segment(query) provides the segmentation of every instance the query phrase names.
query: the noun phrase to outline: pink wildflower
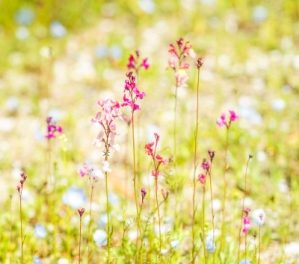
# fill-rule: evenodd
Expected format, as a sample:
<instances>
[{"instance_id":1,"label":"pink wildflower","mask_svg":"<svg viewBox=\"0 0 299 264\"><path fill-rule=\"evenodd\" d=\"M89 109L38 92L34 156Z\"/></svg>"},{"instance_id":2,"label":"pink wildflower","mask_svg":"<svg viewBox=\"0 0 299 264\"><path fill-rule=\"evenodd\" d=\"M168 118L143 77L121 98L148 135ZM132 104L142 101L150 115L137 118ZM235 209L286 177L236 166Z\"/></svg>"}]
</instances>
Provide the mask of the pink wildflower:
<instances>
[{"instance_id":1,"label":"pink wildflower","mask_svg":"<svg viewBox=\"0 0 299 264\"><path fill-rule=\"evenodd\" d=\"M97 140L104 143L105 147L105 155L107 155L110 148L113 144L114 143L114 139L117 133L116 130L115 120L119 119L120 117L119 113L120 105L118 102L110 99L106 99L106 100L97 101L100 108L99 112L97 112L95 118L92 119L92 121L99 124L101 129L97 137Z\"/></svg>"},{"instance_id":2,"label":"pink wildflower","mask_svg":"<svg viewBox=\"0 0 299 264\"><path fill-rule=\"evenodd\" d=\"M48 117L46 121L47 121L47 132L46 136L45 136L48 140L53 139L58 135L56 134L61 134L62 132L63 131L61 126L56 125L56 124L53 119L52 117Z\"/></svg>"},{"instance_id":3,"label":"pink wildflower","mask_svg":"<svg viewBox=\"0 0 299 264\"><path fill-rule=\"evenodd\" d=\"M128 61L127 68L130 70L134 70L136 74L137 74L140 68L144 68L146 71L150 66L150 65L148 61L148 58L143 58L140 64L140 61L139 63L140 58L140 54L139 51L136 51L135 54L130 54Z\"/></svg>"},{"instance_id":4,"label":"pink wildflower","mask_svg":"<svg viewBox=\"0 0 299 264\"><path fill-rule=\"evenodd\" d=\"M164 165L168 163L170 159L166 159L161 156L161 155L156 153L157 149L157 147L160 137L157 133L154 133L155 141L153 142L151 142L145 145L145 150L146 154L150 156L152 159L154 165L154 169L152 171L152 176L157 177L160 175L160 167L162 164Z\"/></svg>"},{"instance_id":5,"label":"pink wildflower","mask_svg":"<svg viewBox=\"0 0 299 264\"><path fill-rule=\"evenodd\" d=\"M205 159L203 159L201 166L203 170L206 170L204 171L208 172L210 168L210 163Z\"/></svg>"},{"instance_id":6,"label":"pink wildflower","mask_svg":"<svg viewBox=\"0 0 299 264\"><path fill-rule=\"evenodd\" d=\"M204 174L199 174L198 176L198 180L201 184L205 184L206 180L206 175Z\"/></svg>"},{"instance_id":7,"label":"pink wildflower","mask_svg":"<svg viewBox=\"0 0 299 264\"><path fill-rule=\"evenodd\" d=\"M185 69L185 70L189 68L189 63L188 65L185 61L186 57L188 57L192 46L191 45L188 41L186 41L182 38L178 39L175 44L170 44L169 47L168 51L170 56L168 61L169 65L172 69L176 71L180 69Z\"/></svg>"},{"instance_id":8,"label":"pink wildflower","mask_svg":"<svg viewBox=\"0 0 299 264\"><path fill-rule=\"evenodd\" d=\"M127 79L125 82L123 100L123 102L121 106L130 106L133 112L140 109L140 107L137 103L136 104L137 100L141 100L144 98L145 94L145 93L140 91L137 86L136 81L136 79L132 72L129 72L127 75Z\"/></svg>"},{"instance_id":9,"label":"pink wildflower","mask_svg":"<svg viewBox=\"0 0 299 264\"><path fill-rule=\"evenodd\" d=\"M218 118L217 122L216 122L219 127L224 127L224 126L228 129L230 127L231 123L237 121L239 117L238 116L235 111L231 110L230 109L229 114L228 120L225 114L221 114L220 118Z\"/></svg>"},{"instance_id":10,"label":"pink wildflower","mask_svg":"<svg viewBox=\"0 0 299 264\"><path fill-rule=\"evenodd\" d=\"M247 235L251 227L251 222L249 216L250 209L249 208L245 208L244 211L243 222L243 226L242 231L244 235Z\"/></svg>"}]
</instances>

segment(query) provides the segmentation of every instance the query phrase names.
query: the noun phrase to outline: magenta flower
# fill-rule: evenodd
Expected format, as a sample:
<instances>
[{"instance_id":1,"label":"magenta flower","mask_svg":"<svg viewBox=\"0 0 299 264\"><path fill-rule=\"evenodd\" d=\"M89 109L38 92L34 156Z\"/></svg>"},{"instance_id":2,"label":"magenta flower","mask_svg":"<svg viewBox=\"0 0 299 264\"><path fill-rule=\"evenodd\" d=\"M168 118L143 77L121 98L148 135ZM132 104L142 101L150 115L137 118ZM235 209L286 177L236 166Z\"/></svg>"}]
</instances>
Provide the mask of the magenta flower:
<instances>
[{"instance_id":1,"label":"magenta flower","mask_svg":"<svg viewBox=\"0 0 299 264\"><path fill-rule=\"evenodd\" d=\"M210 163L205 159L203 159L201 166L203 170L206 170L204 171L208 172L210 168Z\"/></svg>"},{"instance_id":2,"label":"magenta flower","mask_svg":"<svg viewBox=\"0 0 299 264\"><path fill-rule=\"evenodd\" d=\"M151 142L145 145L145 151L147 155L151 157L154 165L154 167L152 171L152 176L157 177L160 175L160 166L163 165L167 164L169 161L169 159L166 159L161 156L161 155L156 153L157 151L157 147L160 137L157 133L154 133L155 141L153 142Z\"/></svg>"},{"instance_id":3,"label":"magenta flower","mask_svg":"<svg viewBox=\"0 0 299 264\"><path fill-rule=\"evenodd\" d=\"M145 94L145 93L140 91L137 86L136 81L136 79L132 72L129 72L127 75L127 79L125 82L123 100L123 104L122 102L121 106L129 106L132 110L133 112L140 109L140 107L137 103L138 100L142 100L144 98Z\"/></svg>"},{"instance_id":4,"label":"magenta flower","mask_svg":"<svg viewBox=\"0 0 299 264\"><path fill-rule=\"evenodd\" d=\"M227 118L228 117L224 114L225 113L221 114L220 118L218 118L217 122L216 122L219 127L226 127L228 129L230 127L231 123L237 121L239 117L238 116L235 111L231 110L229 112L229 117Z\"/></svg>"},{"instance_id":5,"label":"magenta flower","mask_svg":"<svg viewBox=\"0 0 299 264\"><path fill-rule=\"evenodd\" d=\"M205 184L206 180L206 175L201 173L201 174L198 175L198 180L201 184Z\"/></svg>"},{"instance_id":6,"label":"magenta flower","mask_svg":"<svg viewBox=\"0 0 299 264\"><path fill-rule=\"evenodd\" d=\"M47 121L47 132L46 136L45 136L48 140L53 139L58 135L56 134L61 134L62 132L63 131L61 126L56 125L56 124L53 119L52 117L48 117L46 121Z\"/></svg>"},{"instance_id":7,"label":"magenta flower","mask_svg":"<svg viewBox=\"0 0 299 264\"><path fill-rule=\"evenodd\" d=\"M251 227L251 222L249 216L250 210L249 208L245 208L243 212L244 213L243 220L243 224L242 233L245 235L247 235Z\"/></svg>"},{"instance_id":8,"label":"magenta flower","mask_svg":"<svg viewBox=\"0 0 299 264\"><path fill-rule=\"evenodd\" d=\"M149 61L148 63L148 58L143 58L140 63L140 55L139 51L135 51L135 54L130 54L128 61L127 67L130 71L131 70L135 71L136 75L138 73L139 69L143 68L143 69L147 70L150 66Z\"/></svg>"}]
</instances>

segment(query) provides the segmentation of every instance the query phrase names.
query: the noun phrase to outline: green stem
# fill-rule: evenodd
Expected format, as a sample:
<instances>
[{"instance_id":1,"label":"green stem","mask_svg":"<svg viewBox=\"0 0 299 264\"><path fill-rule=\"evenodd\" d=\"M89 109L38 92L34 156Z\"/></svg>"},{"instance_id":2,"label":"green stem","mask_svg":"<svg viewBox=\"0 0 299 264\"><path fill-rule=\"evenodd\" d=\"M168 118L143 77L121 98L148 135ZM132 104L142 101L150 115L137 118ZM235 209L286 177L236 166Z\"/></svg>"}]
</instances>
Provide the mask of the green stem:
<instances>
[{"instance_id":1,"label":"green stem","mask_svg":"<svg viewBox=\"0 0 299 264\"><path fill-rule=\"evenodd\" d=\"M80 216L80 224L79 239L79 264L81 263L81 246L82 232L82 216Z\"/></svg>"},{"instance_id":2,"label":"green stem","mask_svg":"<svg viewBox=\"0 0 299 264\"><path fill-rule=\"evenodd\" d=\"M239 240L238 251L238 264L240 260L240 250L241 240L241 236L243 221L243 215L245 207L245 201L247 193L247 176L248 172L249 164L251 157L251 155L249 155L248 159L247 159L245 171L244 176L244 194L242 202L241 220L239 232L238 242Z\"/></svg>"},{"instance_id":3,"label":"green stem","mask_svg":"<svg viewBox=\"0 0 299 264\"><path fill-rule=\"evenodd\" d=\"M107 262L105 263L110 263L110 215L109 200L108 183L108 174L109 173L105 172L105 179L106 199L106 203L107 221L107 247L108 253Z\"/></svg>"},{"instance_id":4,"label":"green stem","mask_svg":"<svg viewBox=\"0 0 299 264\"><path fill-rule=\"evenodd\" d=\"M259 243L258 248L258 264L260 264L260 259L261 245L261 228L259 225L258 232L258 245Z\"/></svg>"},{"instance_id":5,"label":"green stem","mask_svg":"<svg viewBox=\"0 0 299 264\"><path fill-rule=\"evenodd\" d=\"M213 196L212 179L212 174L211 172L212 168L212 164L211 162L211 167L209 171L210 190L211 209L212 223L212 230L213 244L215 244L215 227L214 218L215 218L213 206ZM215 263L215 254L213 254L213 264Z\"/></svg>"},{"instance_id":6,"label":"green stem","mask_svg":"<svg viewBox=\"0 0 299 264\"><path fill-rule=\"evenodd\" d=\"M206 264L207 262L207 255L205 243L205 185L203 185L202 203L202 226L203 242L203 247L204 259L204 263Z\"/></svg>"},{"instance_id":7,"label":"green stem","mask_svg":"<svg viewBox=\"0 0 299 264\"><path fill-rule=\"evenodd\" d=\"M226 137L225 152L224 165L223 184L224 184L223 188L222 207L222 224L221 228L222 232L221 237L221 242L220 251L222 251L224 245L225 233L225 226L226 228L225 221L226 203L227 182L226 176L228 167L228 156L229 138L229 126L226 130Z\"/></svg>"},{"instance_id":8,"label":"green stem","mask_svg":"<svg viewBox=\"0 0 299 264\"><path fill-rule=\"evenodd\" d=\"M24 244L23 235L23 224L22 209L22 195L20 192L19 197L19 206L20 222L20 234L21 250L21 264L25 263L23 261L23 242Z\"/></svg>"},{"instance_id":9,"label":"green stem","mask_svg":"<svg viewBox=\"0 0 299 264\"><path fill-rule=\"evenodd\" d=\"M87 247L87 263L89 263L90 259L90 247L89 242L91 234L92 215L91 209L93 197L94 183L95 182L91 182L90 196L89 199L89 219L88 230Z\"/></svg>"},{"instance_id":10,"label":"green stem","mask_svg":"<svg viewBox=\"0 0 299 264\"><path fill-rule=\"evenodd\" d=\"M193 187L192 206L192 253L191 257L192 259L192 263L196 262L195 261L195 210L196 190L196 177L197 157L197 147L198 137L198 133L199 121L198 123L199 115L199 76L200 70L198 69L197 79L196 94L196 115L195 124L194 143L194 151L193 170Z\"/></svg>"},{"instance_id":11,"label":"green stem","mask_svg":"<svg viewBox=\"0 0 299 264\"><path fill-rule=\"evenodd\" d=\"M155 192L156 202L158 218L159 230L159 250L160 248L159 257L161 254L162 245L161 232L161 222L160 211L158 199L158 178L156 175L155 180Z\"/></svg>"}]
</instances>

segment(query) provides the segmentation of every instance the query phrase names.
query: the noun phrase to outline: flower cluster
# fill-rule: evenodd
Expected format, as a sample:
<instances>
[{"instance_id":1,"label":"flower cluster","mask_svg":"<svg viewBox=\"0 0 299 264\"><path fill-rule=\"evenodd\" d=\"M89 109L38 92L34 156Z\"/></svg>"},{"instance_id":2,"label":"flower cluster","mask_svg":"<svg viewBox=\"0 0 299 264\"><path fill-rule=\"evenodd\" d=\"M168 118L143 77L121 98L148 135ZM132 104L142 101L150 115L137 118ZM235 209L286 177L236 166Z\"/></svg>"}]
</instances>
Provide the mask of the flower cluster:
<instances>
[{"instance_id":1,"label":"flower cluster","mask_svg":"<svg viewBox=\"0 0 299 264\"><path fill-rule=\"evenodd\" d=\"M128 61L127 67L130 71L131 70L135 71L136 75L138 73L139 69L144 68L146 70L148 69L150 65L148 61L148 58L143 58L140 63L140 55L139 51L135 51L135 54L130 54Z\"/></svg>"},{"instance_id":2,"label":"flower cluster","mask_svg":"<svg viewBox=\"0 0 299 264\"><path fill-rule=\"evenodd\" d=\"M27 176L25 173L26 172L21 172L20 177L19 184L18 184L16 189L17 189L18 192L21 196L23 189L24 183L26 182Z\"/></svg>"},{"instance_id":3,"label":"flower cluster","mask_svg":"<svg viewBox=\"0 0 299 264\"><path fill-rule=\"evenodd\" d=\"M80 168L79 171L80 176L83 177L87 176L91 179L95 181L96 181L103 176L103 175L102 171L96 168L95 166L84 163Z\"/></svg>"},{"instance_id":4,"label":"flower cluster","mask_svg":"<svg viewBox=\"0 0 299 264\"><path fill-rule=\"evenodd\" d=\"M145 145L145 150L146 154L152 158L154 166L154 168L152 171L152 176L157 177L160 175L160 167L162 164L164 165L168 163L169 161L169 159L164 159L161 155L156 153L157 151L157 147L160 137L157 133L154 133L155 141L153 142L151 142Z\"/></svg>"},{"instance_id":5,"label":"flower cluster","mask_svg":"<svg viewBox=\"0 0 299 264\"><path fill-rule=\"evenodd\" d=\"M242 231L244 235L247 235L251 227L251 222L249 216L250 210L249 208L245 208L243 212L243 226Z\"/></svg>"},{"instance_id":6,"label":"flower cluster","mask_svg":"<svg viewBox=\"0 0 299 264\"><path fill-rule=\"evenodd\" d=\"M127 80L125 82L124 90L123 101L122 106L129 106L133 112L140 109L140 107L137 103L136 104L137 100L141 100L144 98L145 94L145 93L140 91L137 86L136 82L136 78L132 72L130 72L125 76L127 76Z\"/></svg>"},{"instance_id":7,"label":"flower cluster","mask_svg":"<svg viewBox=\"0 0 299 264\"><path fill-rule=\"evenodd\" d=\"M218 122L216 122L219 127L226 127L228 129L230 127L231 123L237 121L239 117L236 113L235 111L231 110L229 111L229 115L228 119L227 116L223 113L217 121Z\"/></svg>"},{"instance_id":8,"label":"flower cluster","mask_svg":"<svg viewBox=\"0 0 299 264\"><path fill-rule=\"evenodd\" d=\"M204 158L201 164L201 169L202 167L203 172L201 172L198 176L198 181L202 184L204 185L207 177L210 172L213 160L214 160L215 155L215 151L210 150L208 151L209 159L210 160L208 160Z\"/></svg>"},{"instance_id":9,"label":"flower cluster","mask_svg":"<svg viewBox=\"0 0 299 264\"><path fill-rule=\"evenodd\" d=\"M188 41L186 41L182 38L178 39L175 44L170 44L169 47L168 51L170 56L168 62L169 67L173 69L175 71L176 85L178 87L184 87L188 79L188 76L186 72L189 68L189 64L186 62L186 58L190 55L191 45Z\"/></svg>"},{"instance_id":10,"label":"flower cluster","mask_svg":"<svg viewBox=\"0 0 299 264\"><path fill-rule=\"evenodd\" d=\"M116 129L115 120L119 118L120 118L119 112L120 106L120 104L116 101L109 99L104 99L106 100L102 100L98 101L98 105L100 108L96 115L92 120L94 122L99 124L101 128L101 130L97 137L97 140L104 143L105 145L105 149L104 154L105 156L109 154L109 150L112 145L113 145L115 136L116 134Z\"/></svg>"},{"instance_id":11,"label":"flower cluster","mask_svg":"<svg viewBox=\"0 0 299 264\"><path fill-rule=\"evenodd\" d=\"M56 125L56 124L53 119L52 117L48 117L46 121L47 121L47 132L46 137L48 140L53 139L58 135L56 134L61 134L62 132L63 131L61 126Z\"/></svg>"}]
</instances>

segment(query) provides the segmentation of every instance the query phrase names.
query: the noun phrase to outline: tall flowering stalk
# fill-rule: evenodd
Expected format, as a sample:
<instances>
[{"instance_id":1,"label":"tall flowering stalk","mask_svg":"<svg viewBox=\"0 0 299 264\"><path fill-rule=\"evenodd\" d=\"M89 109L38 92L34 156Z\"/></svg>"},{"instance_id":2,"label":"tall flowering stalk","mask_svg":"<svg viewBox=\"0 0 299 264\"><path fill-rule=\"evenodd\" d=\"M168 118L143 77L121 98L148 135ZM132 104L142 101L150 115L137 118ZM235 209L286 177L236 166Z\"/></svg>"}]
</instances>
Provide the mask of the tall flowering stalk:
<instances>
[{"instance_id":1,"label":"tall flowering stalk","mask_svg":"<svg viewBox=\"0 0 299 264\"><path fill-rule=\"evenodd\" d=\"M133 72L134 75L136 79L135 82L136 82L136 86L139 86L139 74L140 70L148 70L150 66L147 56L142 58L140 53L137 49L134 53L131 53L128 59L127 68L129 72ZM136 174L139 175L140 171L140 158L139 160L140 152L139 144L140 126L140 120L139 116L137 116L134 124L136 133L135 141L135 145L137 146L136 152L137 150L136 161Z\"/></svg>"},{"instance_id":2,"label":"tall flowering stalk","mask_svg":"<svg viewBox=\"0 0 299 264\"><path fill-rule=\"evenodd\" d=\"M52 177L52 142L57 136L63 132L63 130L61 126L57 125L53 118L50 116L46 118L47 126L47 132L45 136L47 140L47 151L48 167L48 171L46 183L48 185L49 182L51 177Z\"/></svg>"},{"instance_id":3,"label":"tall flowering stalk","mask_svg":"<svg viewBox=\"0 0 299 264\"><path fill-rule=\"evenodd\" d=\"M116 126L115 121L120 117L119 113L120 105L121 104L116 101L109 99L98 101L99 110L92 122L98 123L100 126L100 131L96 139L103 144L103 157L104 157L102 170L103 169L105 176L105 184L106 200L107 222L107 248L108 252L107 263L111 262L110 261L111 234L110 221L110 210L109 201L108 178L108 173L111 172L109 161L110 154L114 144L114 140L117 133L116 130Z\"/></svg>"},{"instance_id":4,"label":"tall flowering stalk","mask_svg":"<svg viewBox=\"0 0 299 264\"><path fill-rule=\"evenodd\" d=\"M158 194L158 178L161 174L161 165L166 165L169 161L169 159L165 159L159 154L157 154L157 148L160 137L157 133L154 133L154 142L151 142L145 145L145 150L147 155L151 157L153 164L153 168L151 173L155 180L155 197L157 209L158 222L159 226L159 250L160 248L159 254L161 254L162 245L161 228L161 218L159 205Z\"/></svg>"},{"instance_id":5,"label":"tall flowering stalk","mask_svg":"<svg viewBox=\"0 0 299 264\"><path fill-rule=\"evenodd\" d=\"M181 38L175 43L169 45L168 54L169 52L168 66L174 71L175 75L175 88L174 111L173 134L173 149L174 153L173 155L174 163L174 167L176 164L176 160L177 138L177 98L178 88L185 86L188 80L187 70L189 69L189 65L186 61L189 55L192 45L187 41Z\"/></svg>"},{"instance_id":6,"label":"tall flowering stalk","mask_svg":"<svg viewBox=\"0 0 299 264\"><path fill-rule=\"evenodd\" d=\"M245 238L244 237L245 251L244 258L246 262L247 260L247 236L251 228L251 222L249 216L249 214L251 210L249 208L245 208L243 211L242 226L242 232Z\"/></svg>"},{"instance_id":7,"label":"tall flowering stalk","mask_svg":"<svg viewBox=\"0 0 299 264\"><path fill-rule=\"evenodd\" d=\"M195 211L196 205L195 203L196 199L196 178L197 158L197 145L198 141L199 113L199 82L200 68L202 67L203 63L201 58L198 58L196 63L197 73L196 97L196 115L195 122L194 143L194 150L193 171L193 186L192 207L192 257L192 263L194 263L195 259L195 217L196 209Z\"/></svg>"},{"instance_id":8,"label":"tall flowering stalk","mask_svg":"<svg viewBox=\"0 0 299 264\"><path fill-rule=\"evenodd\" d=\"M87 247L87 263L89 263L90 259L90 247L89 242L91 234L92 216L92 208L91 208L93 200L93 196L95 184L98 180L101 175L102 177L102 172L94 167L87 164L85 164L80 168L79 172L81 177L83 177L88 176L90 188L89 199L89 219L88 230Z\"/></svg>"},{"instance_id":9,"label":"tall flowering stalk","mask_svg":"<svg viewBox=\"0 0 299 264\"><path fill-rule=\"evenodd\" d=\"M23 223L22 206L22 199L24 183L26 182L27 176L25 173L26 172L21 172L19 183L16 188L18 192L19 196L19 208L20 226L20 236L21 254L21 258L20 260L21 264L25 263L24 262L24 256L23 252L24 242L23 227Z\"/></svg>"},{"instance_id":10,"label":"tall flowering stalk","mask_svg":"<svg viewBox=\"0 0 299 264\"><path fill-rule=\"evenodd\" d=\"M223 113L217 121L217 125L221 128L223 127L226 128L226 134L225 151L224 164L223 183L223 187L222 208L222 222L221 231L222 229L221 242L220 249L222 249L224 245L225 231L225 223L226 203L227 184L226 173L227 175L228 165L228 159L229 139L229 134L232 123L238 120L238 116L235 111L231 110L229 110L229 114L227 117L227 115Z\"/></svg>"},{"instance_id":11,"label":"tall flowering stalk","mask_svg":"<svg viewBox=\"0 0 299 264\"><path fill-rule=\"evenodd\" d=\"M205 206L206 184L207 177L208 177L211 166L210 162L205 159L204 158L201 164L201 167L203 171L203 172L198 175L198 181L201 183L202 187L202 237L203 245L205 242ZM203 246L204 262L205 263L207 263L207 251L205 246Z\"/></svg>"},{"instance_id":12,"label":"tall flowering stalk","mask_svg":"<svg viewBox=\"0 0 299 264\"><path fill-rule=\"evenodd\" d=\"M82 232L82 217L85 211L85 209L84 208L80 208L77 210L80 218L79 233L79 247L78 251L79 261L78 259L79 264L81 263L81 248Z\"/></svg>"},{"instance_id":13,"label":"tall flowering stalk","mask_svg":"<svg viewBox=\"0 0 299 264\"><path fill-rule=\"evenodd\" d=\"M240 253L241 235L242 229L243 217L243 213L245 209L245 201L247 194L247 177L248 173L249 163L253 156L251 155L249 155L247 160L246 165L244 176L244 195L242 201L241 219L241 223L239 232L239 236L238 241L239 239L238 252L238 262L239 264L240 257Z\"/></svg>"},{"instance_id":14,"label":"tall flowering stalk","mask_svg":"<svg viewBox=\"0 0 299 264\"><path fill-rule=\"evenodd\" d=\"M138 196L137 183L136 162L136 157L135 136L135 126L134 117L135 111L140 110L140 105L139 107L138 101L143 99L145 95L145 93L140 91L137 86L136 79L136 78L133 73L134 72L130 72L126 75L127 77L124 87L124 92L122 106L125 107L129 107L131 114L132 136L132 142L133 164L133 176L134 194L136 210L136 215L138 216L139 211L138 204ZM140 233L138 221L138 219L136 219L138 232Z\"/></svg>"}]
</instances>

